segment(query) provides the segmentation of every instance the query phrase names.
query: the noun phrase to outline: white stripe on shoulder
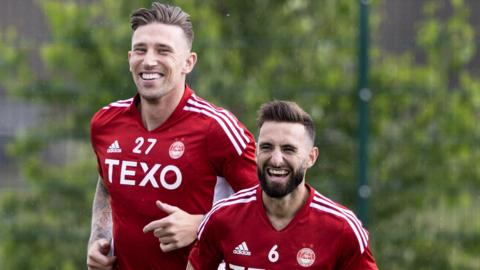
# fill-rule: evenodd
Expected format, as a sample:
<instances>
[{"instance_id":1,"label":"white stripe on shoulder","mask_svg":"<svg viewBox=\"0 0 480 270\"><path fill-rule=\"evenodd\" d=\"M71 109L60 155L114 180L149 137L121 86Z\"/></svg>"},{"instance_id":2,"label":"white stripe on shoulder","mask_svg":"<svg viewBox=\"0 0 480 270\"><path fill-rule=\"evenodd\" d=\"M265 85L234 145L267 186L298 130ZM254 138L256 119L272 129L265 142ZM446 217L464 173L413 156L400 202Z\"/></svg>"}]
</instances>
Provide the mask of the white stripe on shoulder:
<instances>
[{"instance_id":1,"label":"white stripe on shoulder","mask_svg":"<svg viewBox=\"0 0 480 270\"><path fill-rule=\"evenodd\" d=\"M241 197L245 194L249 195L254 194L255 194L256 190L259 185L258 184L252 187L243 189L238 191L230 196L226 198L221 199L217 201L212 205L212 209L217 205L228 200L235 199Z\"/></svg>"},{"instance_id":2,"label":"white stripe on shoulder","mask_svg":"<svg viewBox=\"0 0 480 270\"><path fill-rule=\"evenodd\" d=\"M248 143L250 142L250 139L245 134L245 130L238 124L238 120L233 116L231 112L223 108L217 108L212 105L212 104L205 100L200 98L194 94L192 96L193 100L194 99L198 102L210 107L218 112L224 113L230 120L235 126L240 134L241 134L244 140Z\"/></svg>"},{"instance_id":3,"label":"white stripe on shoulder","mask_svg":"<svg viewBox=\"0 0 480 270\"><path fill-rule=\"evenodd\" d=\"M353 225L350 219L346 217L343 213L337 211L312 202L310 205L310 207L315 208L322 211L338 216L346 220L354 232L358 241L360 249L360 252L363 253L365 249L363 242L355 225Z\"/></svg>"},{"instance_id":4,"label":"white stripe on shoulder","mask_svg":"<svg viewBox=\"0 0 480 270\"><path fill-rule=\"evenodd\" d=\"M330 200L324 200L318 197L314 197L314 201L309 205L312 207L317 209L337 216L345 219L351 228L355 235L358 241L361 253L364 253L365 248L368 244L368 234L363 228L360 221L358 220L352 212L346 209L340 207L336 205Z\"/></svg>"},{"instance_id":5,"label":"white stripe on shoulder","mask_svg":"<svg viewBox=\"0 0 480 270\"><path fill-rule=\"evenodd\" d=\"M368 233L363 227L362 223L356 216L353 212L349 210L342 207L340 207L335 203L329 199L324 196L320 195L320 197L314 197L314 200L328 207L330 207L339 211L343 213L346 217L350 219L359 231L364 244L366 247L368 244L368 239L369 241Z\"/></svg>"},{"instance_id":6,"label":"white stripe on shoulder","mask_svg":"<svg viewBox=\"0 0 480 270\"><path fill-rule=\"evenodd\" d=\"M364 241L365 245L367 245L368 239L368 233L363 228L363 226L361 222L351 210L338 206L335 202L316 191L315 190L315 195L314 199L315 201L325 205L333 208L344 213L347 217L351 219L360 231L361 232L362 240Z\"/></svg>"},{"instance_id":7,"label":"white stripe on shoulder","mask_svg":"<svg viewBox=\"0 0 480 270\"><path fill-rule=\"evenodd\" d=\"M194 99L188 99L187 103L195 107L206 110L219 117L224 121L235 136L236 140L240 143L243 149L247 148L246 147L246 141L240 136L241 132L234 125L235 121L232 121L232 119L228 117L229 115L228 113L219 111L212 107L197 101L192 100Z\"/></svg>"},{"instance_id":8,"label":"white stripe on shoulder","mask_svg":"<svg viewBox=\"0 0 480 270\"><path fill-rule=\"evenodd\" d=\"M224 207L232 205L252 202L256 200L256 191L255 187L250 189L246 189L239 192L235 194L230 197L217 202L212 208L205 216L200 225L198 231L198 239L200 239L206 224L210 218L215 212Z\"/></svg>"},{"instance_id":9,"label":"white stripe on shoulder","mask_svg":"<svg viewBox=\"0 0 480 270\"><path fill-rule=\"evenodd\" d=\"M131 104L133 100L133 97L127 99L121 100L116 101L116 102L121 103L127 103Z\"/></svg>"},{"instance_id":10,"label":"white stripe on shoulder","mask_svg":"<svg viewBox=\"0 0 480 270\"><path fill-rule=\"evenodd\" d=\"M216 120L222 128L227 136L230 140L236 151L239 156L242 155L244 147L241 149L237 142L227 127L222 119L221 119L216 115L206 110L195 107L187 106L187 104L184 108L184 110L198 113L206 115Z\"/></svg>"},{"instance_id":11,"label":"white stripe on shoulder","mask_svg":"<svg viewBox=\"0 0 480 270\"><path fill-rule=\"evenodd\" d=\"M204 100L193 94L188 101L190 105L199 107L199 108L207 110L222 118L234 134L236 138L245 149L245 144L250 142L250 138L245 134L245 129L240 126L238 120L234 117L232 113L227 110L222 108L218 108L214 106L210 103Z\"/></svg>"},{"instance_id":12,"label":"white stripe on shoulder","mask_svg":"<svg viewBox=\"0 0 480 270\"><path fill-rule=\"evenodd\" d=\"M108 105L103 107L102 109L108 109L112 107L128 107L132 104L133 100L133 98L128 98L130 99L120 100L113 102Z\"/></svg>"}]
</instances>

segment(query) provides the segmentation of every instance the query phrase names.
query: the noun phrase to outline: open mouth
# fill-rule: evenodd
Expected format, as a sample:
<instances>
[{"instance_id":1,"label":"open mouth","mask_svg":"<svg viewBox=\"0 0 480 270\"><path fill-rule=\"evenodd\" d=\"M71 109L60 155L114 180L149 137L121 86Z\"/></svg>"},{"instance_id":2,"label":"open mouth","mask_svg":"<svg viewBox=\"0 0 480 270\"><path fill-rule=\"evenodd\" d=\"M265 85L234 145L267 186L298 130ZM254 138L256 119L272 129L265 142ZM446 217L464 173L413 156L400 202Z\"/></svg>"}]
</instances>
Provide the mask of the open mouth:
<instances>
[{"instance_id":1,"label":"open mouth","mask_svg":"<svg viewBox=\"0 0 480 270\"><path fill-rule=\"evenodd\" d=\"M159 79L165 75L163 73L143 72L139 74L142 79L145 80L154 80Z\"/></svg>"},{"instance_id":2,"label":"open mouth","mask_svg":"<svg viewBox=\"0 0 480 270\"><path fill-rule=\"evenodd\" d=\"M290 171L290 170L279 168L267 168L266 171L269 176L274 177L284 177L289 175Z\"/></svg>"}]
</instances>

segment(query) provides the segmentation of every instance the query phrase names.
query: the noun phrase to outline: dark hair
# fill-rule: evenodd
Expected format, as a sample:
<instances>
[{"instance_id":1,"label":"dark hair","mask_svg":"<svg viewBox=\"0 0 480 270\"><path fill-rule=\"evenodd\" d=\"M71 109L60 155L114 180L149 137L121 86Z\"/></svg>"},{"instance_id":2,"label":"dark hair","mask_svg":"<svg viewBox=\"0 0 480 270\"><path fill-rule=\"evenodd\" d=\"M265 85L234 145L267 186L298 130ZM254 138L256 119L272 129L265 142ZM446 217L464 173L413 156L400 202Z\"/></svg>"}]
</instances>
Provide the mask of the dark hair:
<instances>
[{"instance_id":1,"label":"dark hair","mask_svg":"<svg viewBox=\"0 0 480 270\"><path fill-rule=\"evenodd\" d=\"M314 123L310 115L306 112L294 102L288 101L275 100L263 104L260 108L258 112L257 125L260 129L264 123L270 121L277 122L281 122L298 123L303 125L312 141L313 143L315 140L315 128Z\"/></svg>"},{"instance_id":2,"label":"dark hair","mask_svg":"<svg viewBox=\"0 0 480 270\"><path fill-rule=\"evenodd\" d=\"M175 25L180 27L183 31L187 39L189 46L191 47L193 42L194 36L193 27L190 19L190 15L183 11L180 7L176 6L172 6L164 4L157 2L153 2L150 9L141 8L132 13L130 17L131 27L134 32L138 27L152 23L156 22L165 24L170 25Z\"/></svg>"}]
</instances>

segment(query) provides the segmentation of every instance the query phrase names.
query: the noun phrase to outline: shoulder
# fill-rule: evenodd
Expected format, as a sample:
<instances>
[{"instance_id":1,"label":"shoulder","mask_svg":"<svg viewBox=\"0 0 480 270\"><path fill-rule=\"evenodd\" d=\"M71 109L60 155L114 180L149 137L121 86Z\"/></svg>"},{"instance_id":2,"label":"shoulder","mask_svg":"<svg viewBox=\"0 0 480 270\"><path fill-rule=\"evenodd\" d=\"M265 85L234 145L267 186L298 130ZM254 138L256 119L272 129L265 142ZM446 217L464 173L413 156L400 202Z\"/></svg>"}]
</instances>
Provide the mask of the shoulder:
<instances>
[{"instance_id":1,"label":"shoulder","mask_svg":"<svg viewBox=\"0 0 480 270\"><path fill-rule=\"evenodd\" d=\"M233 113L221 107L218 107L194 94L192 94L188 99L183 109L202 118L203 120L208 122L207 125L209 129L210 138L220 145L222 145L221 142L227 142L233 146L238 154L241 155L247 147L248 144L253 142L253 136L246 128L236 117Z\"/></svg>"},{"instance_id":2,"label":"shoulder","mask_svg":"<svg viewBox=\"0 0 480 270\"><path fill-rule=\"evenodd\" d=\"M220 224L224 222L224 221L228 221L239 212L240 209L247 207L251 207L257 199L257 194L258 184L256 186L238 191L232 195L215 203L212 208L205 216L202 222L199 227L198 232L199 240L206 226L212 226L212 224Z\"/></svg>"},{"instance_id":3,"label":"shoulder","mask_svg":"<svg viewBox=\"0 0 480 270\"><path fill-rule=\"evenodd\" d=\"M213 123L216 123L219 128L224 127L228 128L224 132L232 131L233 133L244 126L240 127L241 124L234 114L225 108L219 107L203 99L192 93L192 94L188 99L183 109L192 113L200 116Z\"/></svg>"},{"instance_id":4,"label":"shoulder","mask_svg":"<svg viewBox=\"0 0 480 270\"><path fill-rule=\"evenodd\" d=\"M123 100L117 100L119 101L112 102L98 110L93 116L91 120L91 124L92 128L95 127L100 127L111 121L111 120L127 110L131 105L133 101L133 97L129 99Z\"/></svg>"},{"instance_id":5,"label":"shoulder","mask_svg":"<svg viewBox=\"0 0 480 270\"><path fill-rule=\"evenodd\" d=\"M316 191L315 191L313 199L310 205L316 214L325 217L324 221L326 221L328 225L337 227L337 228L342 230L343 237L348 239L348 238L357 243L360 250L360 254L364 252L368 244L368 232L363 227L361 222L352 211L340 204L328 198Z\"/></svg>"}]
</instances>

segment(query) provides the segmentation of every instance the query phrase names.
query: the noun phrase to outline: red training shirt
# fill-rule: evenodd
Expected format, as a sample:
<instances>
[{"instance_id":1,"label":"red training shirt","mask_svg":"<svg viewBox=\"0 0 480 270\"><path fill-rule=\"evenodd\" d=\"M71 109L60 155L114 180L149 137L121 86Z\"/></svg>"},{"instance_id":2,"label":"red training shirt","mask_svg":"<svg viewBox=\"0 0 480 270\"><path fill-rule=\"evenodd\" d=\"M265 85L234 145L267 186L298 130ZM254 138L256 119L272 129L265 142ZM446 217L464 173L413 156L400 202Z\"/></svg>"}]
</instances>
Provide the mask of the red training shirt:
<instances>
[{"instance_id":1,"label":"red training shirt","mask_svg":"<svg viewBox=\"0 0 480 270\"><path fill-rule=\"evenodd\" d=\"M271 224L266 214L262 201L262 192L259 186L241 191L229 198L216 203L206 216L199 229L198 239L188 258L196 270L213 270L223 259L227 269L239 270L282 269L361 270L378 269L368 245L368 234L359 221L351 211L325 197L307 185L310 193L306 203L296 214L294 218L284 229L277 231Z\"/></svg>"},{"instance_id":2,"label":"red training shirt","mask_svg":"<svg viewBox=\"0 0 480 270\"><path fill-rule=\"evenodd\" d=\"M255 143L251 133L227 110L216 107L195 95L187 85L183 97L171 116L159 127L151 131L147 130L142 123L141 117L136 105L139 101L138 95L131 99L114 102L99 110L93 117L91 124L91 142L97 158L99 173L110 195L113 224L114 254L117 258L115 269L166 269L170 270L185 269L191 246L167 253L161 252L158 239L151 233L144 234L142 230L147 223L167 216L154 205L157 200L176 206L191 214L205 214L211 207L214 201L231 194L232 189L237 191L257 184L255 157Z\"/></svg>"}]
</instances>

